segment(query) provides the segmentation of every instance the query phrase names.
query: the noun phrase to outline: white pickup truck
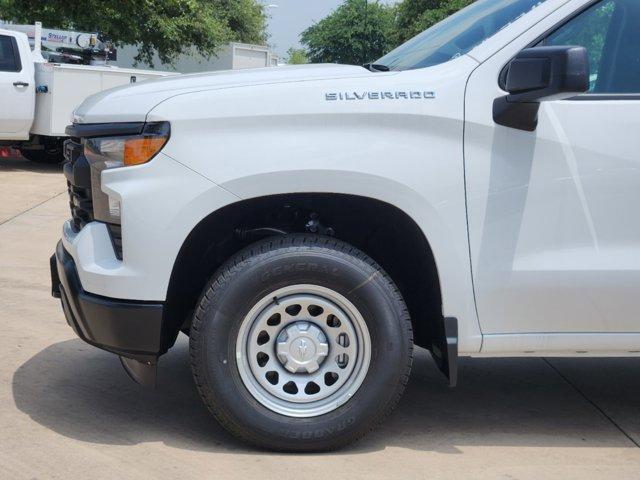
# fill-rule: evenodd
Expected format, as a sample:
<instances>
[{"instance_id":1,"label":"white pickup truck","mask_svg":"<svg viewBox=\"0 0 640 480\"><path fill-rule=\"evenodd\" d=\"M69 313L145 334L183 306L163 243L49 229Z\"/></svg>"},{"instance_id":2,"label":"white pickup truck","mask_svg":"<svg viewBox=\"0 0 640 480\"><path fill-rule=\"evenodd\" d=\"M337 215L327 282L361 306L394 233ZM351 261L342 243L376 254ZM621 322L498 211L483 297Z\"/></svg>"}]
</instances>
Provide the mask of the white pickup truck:
<instances>
[{"instance_id":1,"label":"white pickup truck","mask_svg":"<svg viewBox=\"0 0 640 480\"><path fill-rule=\"evenodd\" d=\"M413 344L427 348L453 385L458 356L640 356L640 45L640 3L636 0L480 0L367 66L316 65L166 78L103 92L86 100L75 112L66 146L71 215L51 263L54 296L60 297L69 324L84 341L119 355L128 374L143 384L153 385L159 357L172 347L181 330L190 336L190 358L195 382L206 406L227 429L252 444L275 450L310 451L333 449L362 437L388 415L401 396L410 373Z\"/></svg>"},{"instance_id":2,"label":"white pickup truck","mask_svg":"<svg viewBox=\"0 0 640 480\"><path fill-rule=\"evenodd\" d=\"M73 109L89 96L106 89L146 79L169 75L169 73L134 69L125 69L109 66L79 65L45 62L40 53L40 26L36 25L35 45L32 51L27 34L7 28L0 30L0 99L2 106L0 117L0 145L11 146L20 150L23 156L30 160L45 163L60 163L63 159L62 143L66 139L65 128L69 123Z\"/></svg>"}]
</instances>

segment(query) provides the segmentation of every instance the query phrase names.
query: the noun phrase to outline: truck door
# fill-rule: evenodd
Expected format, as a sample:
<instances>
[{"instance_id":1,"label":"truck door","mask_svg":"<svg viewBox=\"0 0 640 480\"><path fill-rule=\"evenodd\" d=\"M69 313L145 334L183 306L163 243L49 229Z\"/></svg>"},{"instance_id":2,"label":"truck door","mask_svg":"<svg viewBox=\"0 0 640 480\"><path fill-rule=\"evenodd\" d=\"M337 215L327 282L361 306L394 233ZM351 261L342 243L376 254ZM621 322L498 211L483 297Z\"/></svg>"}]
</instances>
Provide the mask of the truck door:
<instances>
[{"instance_id":1,"label":"truck door","mask_svg":"<svg viewBox=\"0 0 640 480\"><path fill-rule=\"evenodd\" d=\"M512 334L597 333L640 333L640 2L636 0L616 0L586 1L574 0L565 6L565 12L572 6L571 14L541 23L479 66L469 79L466 101L465 157L472 266L479 318L484 335ZM572 99L543 102L540 107L537 128L533 133L496 125L492 115L493 99L506 94L500 87L500 74L510 59L525 47L539 45L577 45L587 47L590 63L590 92Z\"/></svg>"},{"instance_id":2,"label":"truck door","mask_svg":"<svg viewBox=\"0 0 640 480\"><path fill-rule=\"evenodd\" d=\"M34 69L26 36L20 38L16 35L0 33L0 139L17 140L28 139L30 127L33 121L35 100Z\"/></svg>"}]
</instances>

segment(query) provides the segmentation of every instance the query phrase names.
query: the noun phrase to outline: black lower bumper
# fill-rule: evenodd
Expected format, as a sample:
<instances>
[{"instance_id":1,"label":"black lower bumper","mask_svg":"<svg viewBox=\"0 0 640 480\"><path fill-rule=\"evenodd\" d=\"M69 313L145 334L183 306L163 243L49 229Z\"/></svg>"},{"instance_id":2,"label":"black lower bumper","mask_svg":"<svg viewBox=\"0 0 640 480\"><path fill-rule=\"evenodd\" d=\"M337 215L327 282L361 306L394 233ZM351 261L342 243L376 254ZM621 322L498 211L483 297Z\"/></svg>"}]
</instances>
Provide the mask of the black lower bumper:
<instances>
[{"instance_id":1,"label":"black lower bumper","mask_svg":"<svg viewBox=\"0 0 640 480\"><path fill-rule=\"evenodd\" d=\"M162 340L163 306L161 302L144 302L113 299L92 294L83 290L73 258L59 241L55 253L51 258L52 295L61 299L62 305L67 321L81 339L90 344L129 359L135 360L146 365L155 365L158 356L162 353L163 344Z\"/></svg>"}]
</instances>

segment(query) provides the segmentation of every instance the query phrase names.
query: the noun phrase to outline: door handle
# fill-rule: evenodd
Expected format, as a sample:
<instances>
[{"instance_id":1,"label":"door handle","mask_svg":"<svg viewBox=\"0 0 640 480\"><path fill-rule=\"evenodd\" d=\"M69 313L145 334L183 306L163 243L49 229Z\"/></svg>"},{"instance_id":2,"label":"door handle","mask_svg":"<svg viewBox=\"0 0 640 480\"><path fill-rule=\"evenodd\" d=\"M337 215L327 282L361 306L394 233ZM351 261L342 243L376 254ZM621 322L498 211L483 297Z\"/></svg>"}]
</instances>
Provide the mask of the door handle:
<instances>
[{"instance_id":1,"label":"door handle","mask_svg":"<svg viewBox=\"0 0 640 480\"><path fill-rule=\"evenodd\" d=\"M26 87L30 84L22 81L15 81L17 82L13 82L13 85L17 87Z\"/></svg>"}]
</instances>

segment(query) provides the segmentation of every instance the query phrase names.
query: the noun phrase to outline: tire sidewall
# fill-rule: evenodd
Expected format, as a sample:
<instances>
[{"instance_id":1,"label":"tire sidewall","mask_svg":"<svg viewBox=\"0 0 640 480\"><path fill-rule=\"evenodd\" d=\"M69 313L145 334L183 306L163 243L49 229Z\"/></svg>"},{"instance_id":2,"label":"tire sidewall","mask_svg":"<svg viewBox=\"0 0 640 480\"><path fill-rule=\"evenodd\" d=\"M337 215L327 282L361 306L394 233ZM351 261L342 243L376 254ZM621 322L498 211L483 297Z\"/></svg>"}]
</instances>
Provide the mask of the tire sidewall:
<instances>
[{"instance_id":1,"label":"tire sidewall","mask_svg":"<svg viewBox=\"0 0 640 480\"><path fill-rule=\"evenodd\" d=\"M305 440L304 448L327 449L326 441L340 437L343 444L362 435L378 423L405 386L400 379L410 361L411 338L403 319L404 306L393 286L378 267L353 256L320 249L298 248L266 253L248 259L233 267L231 276L217 277L215 287L199 314L201 324L195 347L199 355L196 362L204 382L199 388L209 406L241 430L249 428L257 443L269 444L273 442L286 449L301 449L300 440ZM371 355L369 368L363 383L351 399L333 411L316 417L295 418L277 414L259 403L246 388L240 376L236 359L236 343L240 325L251 308L261 299L280 288L296 284L311 284L329 288L346 297L359 311L365 320L371 340Z\"/></svg>"}]
</instances>

